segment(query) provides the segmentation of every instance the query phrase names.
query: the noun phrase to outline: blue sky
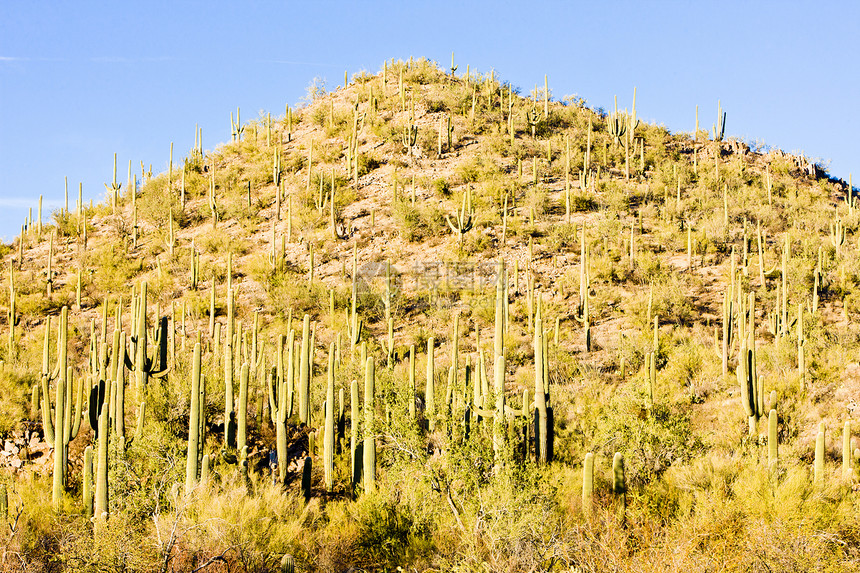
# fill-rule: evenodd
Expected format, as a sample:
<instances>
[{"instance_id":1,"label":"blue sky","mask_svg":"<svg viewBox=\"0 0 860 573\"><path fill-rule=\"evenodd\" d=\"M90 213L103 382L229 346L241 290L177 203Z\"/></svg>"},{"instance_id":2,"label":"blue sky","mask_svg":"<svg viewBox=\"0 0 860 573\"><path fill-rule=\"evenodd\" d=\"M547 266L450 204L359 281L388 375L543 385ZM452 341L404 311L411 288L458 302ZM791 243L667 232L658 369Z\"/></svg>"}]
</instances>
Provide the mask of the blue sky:
<instances>
[{"instance_id":1,"label":"blue sky","mask_svg":"<svg viewBox=\"0 0 860 573\"><path fill-rule=\"evenodd\" d=\"M638 116L676 131L692 131L698 103L703 126L714 122L718 98L727 114L727 134L828 161L830 174L847 179L849 171L860 177L860 152L858 148L860 85L857 35L860 9L857 2L696 2L506 2L502 1L366 2L8 2L0 3L0 239L11 240L42 193L47 210L62 203L64 176L68 176L72 203L80 181L86 198L100 200L111 177L113 154L118 153L120 179L125 180L129 159L139 174L141 159L157 171L166 169L170 143L174 141L176 160L192 148L195 124L201 125L206 150L229 139L230 112L240 106L244 120L265 111L281 115L286 104L298 104L314 77L324 78L330 88L343 84L343 72L378 71L387 58L426 57L447 66L453 50L460 70L494 71L526 93L547 74L554 99L577 93L595 107L610 107L616 93L621 107L628 107L636 85Z\"/></svg>"}]
</instances>

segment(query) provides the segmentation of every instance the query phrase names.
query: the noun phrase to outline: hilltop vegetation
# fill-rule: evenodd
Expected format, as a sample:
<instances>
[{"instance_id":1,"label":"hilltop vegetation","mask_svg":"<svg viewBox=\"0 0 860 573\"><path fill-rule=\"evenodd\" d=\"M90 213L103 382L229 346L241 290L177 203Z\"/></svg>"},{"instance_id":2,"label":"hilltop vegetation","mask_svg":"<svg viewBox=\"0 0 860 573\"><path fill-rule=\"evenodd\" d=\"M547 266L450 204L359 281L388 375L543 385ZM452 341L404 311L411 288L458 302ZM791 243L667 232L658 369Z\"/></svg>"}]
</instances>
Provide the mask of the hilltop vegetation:
<instances>
[{"instance_id":1,"label":"hilltop vegetation","mask_svg":"<svg viewBox=\"0 0 860 573\"><path fill-rule=\"evenodd\" d=\"M538 571L860 571L858 466L852 435L860 373L855 357L860 343L860 220L852 188L801 156L755 149L726 136L722 109L711 128L682 134L636 120L636 110L594 110L578 97L553 102L547 85L526 96L491 74L446 70L424 59L388 62L379 74L360 73L331 93L314 82L306 106L244 122L231 112L231 141L206 152L201 137L185 158L172 157L165 173L128 168L128 181L110 181L104 203L61 208L46 225L39 216L2 255L9 288L2 291L0 429L5 440L0 515L5 521L3 567L11 571L277 571L281 570Z\"/></svg>"}]
</instances>

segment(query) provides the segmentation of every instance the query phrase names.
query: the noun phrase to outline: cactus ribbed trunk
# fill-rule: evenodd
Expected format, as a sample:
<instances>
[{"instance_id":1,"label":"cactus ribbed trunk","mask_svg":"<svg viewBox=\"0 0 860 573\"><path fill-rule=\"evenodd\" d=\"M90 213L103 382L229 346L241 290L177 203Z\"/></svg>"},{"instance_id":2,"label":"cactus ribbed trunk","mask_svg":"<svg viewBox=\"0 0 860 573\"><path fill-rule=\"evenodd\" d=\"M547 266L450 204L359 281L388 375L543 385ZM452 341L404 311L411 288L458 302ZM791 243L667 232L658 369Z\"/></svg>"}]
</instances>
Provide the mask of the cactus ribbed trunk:
<instances>
[{"instance_id":1,"label":"cactus ribbed trunk","mask_svg":"<svg viewBox=\"0 0 860 573\"><path fill-rule=\"evenodd\" d=\"M324 461L324 472L326 492L333 492L334 468L334 448L335 436L334 417L335 404L334 395L334 368L335 344L331 342L329 353L327 380L327 386L325 410Z\"/></svg>"},{"instance_id":2,"label":"cactus ribbed trunk","mask_svg":"<svg viewBox=\"0 0 860 573\"><path fill-rule=\"evenodd\" d=\"M496 295L495 308L494 341L494 357L502 356L504 353L504 328L505 324L504 307L506 275L504 262L500 260L497 266Z\"/></svg>"},{"instance_id":3,"label":"cactus ribbed trunk","mask_svg":"<svg viewBox=\"0 0 860 573\"><path fill-rule=\"evenodd\" d=\"M116 370L114 379L116 380L115 414L114 427L115 432L118 437L125 437L125 350L125 344L126 336L125 332L119 332L117 351L114 355L115 356ZM75 417L75 425L79 426L79 417ZM73 428L73 435L78 432ZM80 405L80 397L77 404ZM77 410L80 411L80 406Z\"/></svg>"},{"instance_id":4,"label":"cactus ribbed trunk","mask_svg":"<svg viewBox=\"0 0 860 573\"><path fill-rule=\"evenodd\" d=\"M371 492L375 489L376 461L376 448L374 432L375 400L375 367L373 357L368 357L366 362L365 379L364 413L365 417L364 431L363 470L364 490L366 494Z\"/></svg>"},{"instance_id":5,"label":"cactus ribbed trunk","mask_svg":"<svg viewBox=\"0 0 860 573\"><path fill-rule=\"evenodd\" d=\"M93 449L91 445L85 448L84 455L84 461L82 483L83 492L82 492L84 511L85 516L89 519L93 516Z\"/></svg>"},{"instance_id":6,"label":"cactus ribbed trunk","mask_svg":"<svg viewBox=\"0 0 860 573\"><path fill-rule=\"evenodd\" d=\"M357 453L359 450L359 419L360 415L359 392L359 384L357 380L352 380L350 388L351 403L350 430L351 432L350 437L351 463L350 467L352 479L352 487L355 488L359 484L361 473L361 465L357 459Z\"/></svg>"},{"instance_id":7,"label":"cactus ribbed trunk","mask_svg":"<svg viewBox=\"0 0 860 573\"><path fill-rule=\"evenodd\" d=\"M229 427L234 417L234 390L233 385L234 335L234 300L232 288L228 288L227 295L227 310L228 314L226 324L224 358L225 409L224 418L224 440L225 446L230 446L230 434Z\"/></svg>"},{"instance_id":8,"label":"cactus ribbed trunk","mask_svg":"<svg viewBox=\"0 0 860 573\"><path fill-rule=\"evenodd\" d=\"M210 459L209 454L204 454L201 461L200 481L200 485L204 488L208 487L208 483L210 471Z\"/></svg>"},{"instance_id":9,"label":"cactus ribbed trunk","mask_svg":"<svg viewBox=\"0 0 860 573\"><path fill-rule=\"evenodd\" d=\"M246 446L247 440L247 412L248 390L250 366L246 361L241 367L238 411L237 422L237 449L241 450Z\"/></svg>"},{"instance_id":10,"label":"cactus ribbed trunk","mask_svg":"<svg viewBox=\"0 0 860 573\"><path fill-rule=\"evenodd\" d=\"M825 462L824 458L825 452L825 427L823 421L820 425L815 445L814 466L814 484L818 487L822 487L825 479Z\"/></svg>"},{"instance_id":11,"label":"cactus ribbed trunk","mask_svg":"<svg viewBox=\"0 0 860 573\"><path fill-rule=\"evenodd\" d=\"M770 409L768 416L768 462L770 466L778 462L778 421L776 409Z\"/></svg>"},{"instance_id":12,"label":"cactus ribbed trunk","mask_svg":"<svg viewBox=\"0 0 860 573\"><path fill-rule=\"evenodd\" d=\"M535 323L534 353L535 373L535 424L536 456L541 463L546 463L548 458L548 430L547 409L544 379L544 361L543 357L544 351L542 323L542 319L536 318Z\"/></svg>"},{"instance_id":13,"label":"cactus ribbed trunk","mask_svg":"<svg viewBox=\"0 0 860 573\"><path fill-rule=\"evenodd\" d=\"M311 375L310 355L311 351L310 346L310 317L306 313L303 320L299 370L299 418L300 422L309 423L309 390Z\"/></svg>"},{"instance_id":14,"label":"cactus ribbed trunk","mask_svg":"<svg viewBox=\"0 0 860 573\"><path fill-rule=\"evenodd\" d=\"M416 417L416 369L415 346L414 344L409 347L409 399L408 410L410 419L414 420Z\"/></svg>"},{"instance_id":15,"label":"cactus ribbed trunk","mask_svg":"<svg viewBox=\"0 0 860 573\"><path fill-rule=\"evenodd\" d=\"M619 496L619 510L620 518L623 522L626 512L626 482L623 455L619 452L615 452L613 460L613 493Z\"/></svg>"},{"instance_id":16,"label":"cactus ribbed trunk","mask_svg":"<svg viewBox=\"0 0 860 573\"><path fill-rule=\"evenodd\" d=\"M147 294L148 289L146 281L142 281L138 300L137 317L135 323L136 329L135 352L135 368L137 388L137 396L142 397L148 381L148 374L146 366L147 337L146 324Z\"/></svg>"},{"instance_id":17,"label":"cactus ribbed trunk","mask_svg":"<svg viewBox=\"0 0 860 573\"><path fill-rule=\"evenodd\" d=\"M67 307L62 307L58 335L58 375L56 387L54 438L53 494L52 499L55 510L59 510L62 502L62 498L65 486L66 456L65 449L68 442L66 430L66 409L67 359L67 323L68 311Z\"/></svg>"},{"instance_id":18,"label":"cactus ribbed trunk","mask_svg":"<svg viewBox=\"0 0 860 573\"><path fill-rule=\"evenodd\" d=\"M306 501L310 500L312 493L311 474L312 476L312 459L309 454L304 460L302 472L301 487Z\"/></svg>"},{"instance_id":19,"label":"cactus ribbed trunk","mask_svg":"<svg viewBox=\"0 0 860 573\"><path fill-rule=\"evenodd\" d=\"M427 341L427 356L426 377L425 400L425 416L428 421L428 428L431 432L435 430L435 415L436 411L435 400L435 370L434 349L435 341L434 337L429 337Z\"/></svg>"},{"instance_id":20,"label":"cactus ribbed trunk","mask_svg":"<svg viewBox=\"0 0 860 573\"><path fill-rule=\"evenodd\" d=\"M583 507L583 511L587 518L591 515L592 506L593 490L594 460L594 453L588 452L585 456L583 464L582 506Z\"/></svg>"},{"instance_id":21,"label":"cactus ribbed trunk","mask_svg":"<svg viewBox=\"0 0 860 573\"><path fill-rule=\"evenodd\" d=\"M193 490L197 482L198 466L198 460L200 403L199 399L201 378L201 344L196 342L193 353L190 400L189 430L187 452L185 484L185 494L189 495Z\"/></svg>"},{"instance_id":22,"label":"cactus ribbed trunk","mask_svg":"<svg viewBox=\"0 0 860 573\"><path fill-rule=\"evenodd\" d=\"M109 400L107 396L101 408L98 420L99 431L98 444L98 456L95 495L95 517L97 525L106 521L109 508L108 503L109 497L108 486L109 456L108 458L109 444L109 414L108 409ZM106 387L106 392L109 392Z\"/></svg>"},{"instance_id":23,"label":"cactus ribbed trunk","mask_svg":"<svg viewBox=\"0 0 860 573\"><path fill-rule=\"evenodd\" d=\"M504 447L506 433L505 416L505 394L504 390L505 382L505 359L504 355L498 355L495 357L494 370L494 384L495 406L493 444L497 459L497 461L500 456ZM488 409L489 405L484 407Z\"/></svg>"}]
</instances>

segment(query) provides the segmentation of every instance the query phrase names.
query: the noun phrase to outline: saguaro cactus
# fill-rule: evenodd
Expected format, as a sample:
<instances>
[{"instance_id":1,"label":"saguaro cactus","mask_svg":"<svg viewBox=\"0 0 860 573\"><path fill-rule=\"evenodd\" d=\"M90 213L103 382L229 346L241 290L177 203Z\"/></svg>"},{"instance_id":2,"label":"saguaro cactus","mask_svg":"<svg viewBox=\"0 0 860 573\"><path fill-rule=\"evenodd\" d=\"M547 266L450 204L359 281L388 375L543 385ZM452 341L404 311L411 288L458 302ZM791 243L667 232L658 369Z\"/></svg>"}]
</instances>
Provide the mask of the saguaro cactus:
<instances>
[{"instance_id":1,"label":"saguaro cactus","mask_svg":"<svg viewBox=\"0 0 860 573\"><path fill-rule=\"evenodd\" d=\"M239 399L237 421L237 449L241 450L246 446L247 440L247 411L248 393L249 375L250 365L245 361L242 365L240 373L240 382Z\"/></svg>"},{"instance_id":2,"label":"saguaro cactus","mask_svg":"<svg viewBox=\"0 0 860 573\"><path fill-rule=\"evenodd\" d=\"M402 142L406 150L409 157L411 158L415 144L416 146L418 129L416 125L410 124L404 128L402 135Z\"/></svg>"},{"instance_id":3,"label":"saguaro cactus","mask_svg":"<svg viewBox=\"0 0 860 573\"><path fill-rule=\"evenodd\" d=\"M843 463L842 467L843 479L847 481L850 480L852 471L851 458L852 453L851 448L851 421L846 419L843 429L843 442L842 447Z\"/></svg>"},{"instance_id":4,"label":"saguaro cactus","mask_svg":"<svg viewBox=\"0 0 860 573\"><path fill-rule=\"evenodd\" d=\"M286 475L287 451L286 419L291 415L292 405L293 350L295 333L290 329L288 340L288 359L286 372L283 361L284 337L280 334L278 339L275 384L276 394L273 389L271 377L271 372L269 373L268 388L271 418L276 428L276 444L278 460L279 484L284 482Z\"/></svg>"},{"instance_id":5,"label":"saguaro cactus","mask_svg":"<svg viewBox=\"0 0 860 573\"><path fill-rule=\"evenodd\" d=\"M224 349L224 374L225 396L224 427L224 434L225 446L232 446L231 433L231 425L235 423L234 416L234 389L233 385L234 367L234 319L235 305L232 287L228 287L227 294L227 316ZM228 279L231 273L228 270Z\"/></svg>"},{"instance_id":6,"label":"saguaro cactus","mask_svg":"<svg viewBox=\"0 0 860 573\"><path fill-rule=\"evenodd\" d=\"M762 381L756 376L755 329L754 319L755 303L754 293L750 293L748 306L750 319L749 327L746 338L742 339L738 357L737 377L740 385L742 403L749 420L749 436L755 435L757 423L763 412L763 392ZM743 312L740 319L743 320Z\"/></svg>"},{"instance_id":7,"label":"saguaro cactus","mask_svg":"<svg viewBox=\"0 0 860 573\"><path fill-rule=\"evenodd\" d=\"M594 453L588 452L585 456L583 463L582 507L586 517L590 516L592 507L593 487Z\"/></svg>"},{"instance_id":8,"label":"saguaro cactus","mask_svg":"<svg viewBox=\"0 0 860 573\"><path fill-rule=\"evenodd\" d=\"M91 445L85 448L84 455L84 461L82 482L82 496L85 516L90 519L93 515L93 449Z\"/></svg>"},{"instance_id":9,"label":"saguaro cactus","mask_svg":"<svg viewBox=\"0 0 860 573\"><path fill-rule=\"evenodd\" d=\"M302 336L298 385L299 385L299 420L304 423L309 423L310 401L310 397L309 393L312 374L312 364L311 362L312 350L310 339L310 319L309 315L305 314L303 319Z\"/></svg>"},{"instance_id":10,"label":"saguaro cactus","mask_svg":"<svg viewBox=\"0 0 860 573\"><path fill-rule=\"evenodd\" d=\"M158 378L166 376L168 372L168 367L161 359L167 355L167 342L166 331L159 337L156 355L157 361L153 358L148 357L147 338L147 281L142 281L137 306L137 316L135 320L136 333L132 338L134 345L134 362L126 360L126 366L136 374L137 392L140 397L145 390L149 377Z\"/></svg>"},{"instance_id":11,"label":"saguaro cactus","mask_svg":"<svg viewBox=\"0 0 860 573\"><path fill-rule=\"evenodd\" d=\"M109 498L108 485L109 458L108 454L109 448L109 397L106 397L101 407L98 422L99 427L98 450L98 457L95 494L95 515L97 531L102 527L108 516L109 507L108 502ZM110 393L110 385L106 385L106 393Z\"/></svg>"},{"instance_id":12,"label":"saguaro cactus","mask_svg":"<svg viewBox=\"0 0 860 573\"><path fill-rule=\"evenodd\" d=\"M310 500L312 493L311 475L312 473L312 459L309 454L304 460L303 464L301 486L304 497L306 501Z\"/></svg>"},{"instance_id":13,"label":"saguaro cactus","mask_svg":"<svg viewBox=\"0 0 860 573\"><path fill-rule=\"evenodd\" d=\"M76 402L74 411L71 406L72 392L72 382L71 370L68 366L68 308L64 306L61 310L57 339L57 348L58 356L56 368L53 372L49 372L50 356L49 349L50 319L46 320L45 346L43 350L42 391L42 409L43 425L46 441L53 443L54 449L53 484L52 501L57 511L60 507L66 482L66 472L68 456L68 443L78 435L82 410L83 380L79 382ZM50 380L56 381L54 416L52 421L49 388Z\"/></svg>"},{"instance_id":14,"label":"saguaro cactus","mask_svg":"<svg viewBox=\"0 0 860 573\"><path fill-rule=\"evenodd\" d=\"M535 325L534 351L535 373L535 442L536 456L541 463L547 463L549 451L548 444L548 418L544 378L543 354L544 352L542 318L535 318Z\"/></svg>"},{"instance_id":15,"label":"saguaro cactus","mask_svg":"<svg viewBox=\"0 0 860 573\"><path fill-rule=\"evenodd\" d=\"M718 114L717 121L713 127L713 138L715 142L721 141L724 137L725 133L725 129L726 113L722 110L720 101L718 99Z\"/></svg>"},{"instance_id":16,"label":"saguaro cactus","mask_svg":"<svg viewBox=\"0 0 860 573\"><path fill-rule=\"evenodd\" d=\"M354 379L351 383L350 388L350 404L351 408L350 417L350 440L351 462L350 468L352 479L352 485L353 489L357 487L361 479L361 474L363 463L363 447L359 442L359 422L360 413L359 390L359 385L358 381ZM362 457L361 461L358 458L360 453Z\"/></svg>"},{"instance_id":17,"label":"saguaro cactus","mask_svg":"<svg viewBox=\"0 0 860 573\"><path fill-rule=\"evenodd\" d=\"M432 432L435 428L435 416L436 412L435 395L435 363L434 350L435 341L434 337L429 337L427 341L427 357L426 376L425 399L425 416L428 421L428 429Z\"/></svg>"},{"instance_id":18,"label":"saguaro cactus","mask_svg":"<svg viewBox=\"0 0 860 573\"><path fill-rule=\"evenodd\" d=\"M473 223L474 209L472 203L472 195L470 189L463 194L462 205L456 215L456 223L452 221L450 217L446 214L446 220L453 233L458 234L458 243L461 251L464 234L473 228Z\"/></svg>"},{"instance_id":19,"label":"saguaro cactus","mask_svg":"<svg viewBox=\"0 0 860 573\"><path fill-rule=\"evenodd\" d=\"M371 493L375 487L376 463L376 446L374 432L375 402L375 367L373 357L368 357L366 362L365 377L364 414L365 415L364 434L365 432L363 455L363 476L365 493Z\"/></svg>"},{"instance_id":20,"label":"saguaro cactus","mask_svg":"<svg viewBox=\"0 0 860 573\"><path fill-rule=\"evenodd\" d=\"M621 138L626 135L628 122L626 119L626 113L618 113L617 99L617 95L615 98L615 103L614 112L610 112L606 117L608 133L612 136L615 145L619 145L621 142Z\"/></svg>"},{"instance_id":21,"label":"saguaro cactus","mask_svg":"<svg viewBox=\"0 0 860 573\"><path fill-rule=\"evenodd\" d=\"M619 496L619 512L623 521L626 510L626 482L623 455L619 452L615 452L613 460L613 493Z\"/></svg>"},{"instance_id":22,"label":"saguaro cactus","mask_svg":"<svg viewBox=\"0 0 860 573\"><path fill-rule=\"evenodd\" d=\"M334 470L334 444L335 440L334 413L335 408L334 393L334 371L335 343L330 344L327 379L327 388L325 408L325 429L323 454L324 456L324 471L326 492L333 492Z\"/></svg>"},{"instance_id":23,"label":"saguaro cactus","mask_svg":"<svg viewBox=\"0 0 860 573\"><path fill-rule=\"evenodd\" d=\"M814 464L814 473L813 482L817 487L821 487L824 485L825 477L825 430L826 428L824 422L820 422L819 429L815 445Z\"/></svg>"},{"instance_id":24,"label":"saguaro cactus","mask_svg":"<svg viewBox=\"0 0 860 573\"><path fill-rule=\"evenodd\" d=\"M185 491L188 496L193 490L197 482L198 466L198 449L200 422L200 402L199 398L201 379L201 346L199 342L194 345L192 364L189 427L186 468Z\"/></svg>"},{"instance_id":25,"label":"saguaro cactus","mask_svg":"<svg viewBox=\"0 0 860 573\"><path fill-rule=\"evenodd\" d=\"M768 417L768 462L770 466L778 462L778 422L776 410L772 408L769 412Z\"/></svg>"}]
</instances>

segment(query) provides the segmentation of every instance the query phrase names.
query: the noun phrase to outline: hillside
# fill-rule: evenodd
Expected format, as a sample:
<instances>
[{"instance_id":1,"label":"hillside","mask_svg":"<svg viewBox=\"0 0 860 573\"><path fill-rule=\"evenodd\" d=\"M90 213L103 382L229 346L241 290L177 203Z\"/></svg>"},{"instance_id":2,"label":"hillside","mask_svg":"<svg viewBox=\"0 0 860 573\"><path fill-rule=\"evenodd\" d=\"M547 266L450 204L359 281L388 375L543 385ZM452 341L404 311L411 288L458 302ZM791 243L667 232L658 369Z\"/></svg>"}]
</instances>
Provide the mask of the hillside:
<instances>
[{"instance_id":1,"label":"hillside","mask_svg":"<svg viewBox=\"0 0 860 573\"><path fill-rule=\"evenodd\" d=\"M32 224L5 250L0 388L5 527L3 567L11 571L269 571L284 570L627 571L860 571L860 547L856 403L859 393L860 223L852 188L798 155L754 149L723 134L731 109L710 128L679 135L636 119L636 109L591 110L583 100L551 101L547 87L521 95L492 74L457 74L425 60L391 61L375 76L363 72L330 94L312 84L308 105L244 122L231 112L232 140L209 151L200 143L184 157L172 155L167 173L130 165L128 179L108 182L105 203L69 206L54 213L51 224Z\"/></svg>"}]
</instances>

